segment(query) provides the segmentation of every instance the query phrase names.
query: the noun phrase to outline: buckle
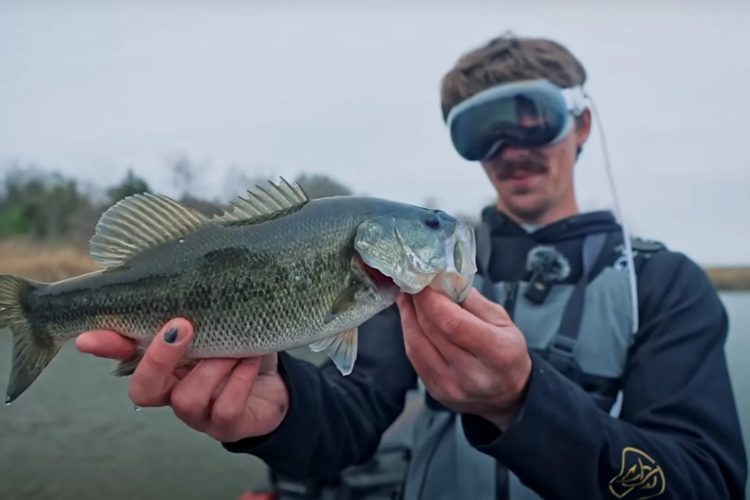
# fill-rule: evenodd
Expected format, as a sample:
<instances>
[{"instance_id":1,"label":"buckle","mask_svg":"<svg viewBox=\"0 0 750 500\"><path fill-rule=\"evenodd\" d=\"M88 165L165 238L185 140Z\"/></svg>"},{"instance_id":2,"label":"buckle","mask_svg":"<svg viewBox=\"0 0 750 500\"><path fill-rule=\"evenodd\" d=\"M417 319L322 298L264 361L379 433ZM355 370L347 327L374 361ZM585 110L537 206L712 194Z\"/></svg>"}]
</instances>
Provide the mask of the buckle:
<instances>
[{"instance_id":1,"label":"buckle","mask_svg":"<svg viewBox=\"0 0 750 500\"><path fill-rule=\"evenodd\" d=\"M566 336L558 335L553 340L550 346L550 352L564 357L573 357L576 343L576 340Z\"/></svg>"}]
</instances>

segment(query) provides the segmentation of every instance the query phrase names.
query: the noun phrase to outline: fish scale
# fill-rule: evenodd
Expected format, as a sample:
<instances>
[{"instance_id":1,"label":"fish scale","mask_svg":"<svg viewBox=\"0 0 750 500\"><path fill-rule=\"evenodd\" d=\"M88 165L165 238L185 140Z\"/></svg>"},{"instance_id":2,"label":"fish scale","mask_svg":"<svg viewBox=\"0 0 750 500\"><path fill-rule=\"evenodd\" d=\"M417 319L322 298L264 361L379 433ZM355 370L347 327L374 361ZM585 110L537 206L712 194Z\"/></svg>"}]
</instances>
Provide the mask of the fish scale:
<instances>
[{"instance_id":1,"label":"fish scale","mask_svg":"<svg viewBox=\"0 0 750 500\"><path fill-rule=\"evenodd\" d=\"M468 289L473 277L473 238L469 237L469 228L443 212L367 197L336 197L308 200L300 188L284 182L235 201L232 209L211 219L162 196L146 194L126 198L102 214L91 242L91 255L105 269L55 283L40 283L13 276L0 276L0 327L9 326L14 335L14 355L7 401L15 399L34 381L64 342L88 330L114 330L137 341L140 348L134 357L120 364L115 373L131 374L155 333L170 319L183 316L194 324L195 336L185 358L240 357L276 352L304 345L314 350L325 350L344 376L352 370L356 358L358 325L393 304L399 291L413 292L428 285L443 272L461 275L462 290L445 290L455 300ZM463 254L468 261L456 264L452 258Z\"/></svg>"},{"instance_id":2,"label":"fish scale","mask_svg":"<svg viewBox=\"0 0 750 500\"><path fill-rule=\"evenodd\" d=\"M310 242L288 246L272 258L265 252L252 249L253 227L219 228L206 233L205 239L214 241L203 256L192 261L186 270L182 259L163 260L155 256L144 255L130 268L105 276L99 273L65 286L43 288L29 292L30 315L36 319L35 326L61 338L69 336L71 332L101 329L112 329L139 340L150 340L163 323L176 316L186 317L195 323L196 335L189 354L196 357L239 357L282 349L317 335L324 327L325 314L344 285L350 266L350 256L340 250L340 236L330 232L329 245L317 245L316 253L308 253ZM301 277L306 287L289 286L289 276ZM179 255L182 245L173 249ZM197 248L202 248L202 242L195 242ZM319 216L322 224L327 219ZM79 306L85 299L86 307Z\"/></svg>"}]
</instances>

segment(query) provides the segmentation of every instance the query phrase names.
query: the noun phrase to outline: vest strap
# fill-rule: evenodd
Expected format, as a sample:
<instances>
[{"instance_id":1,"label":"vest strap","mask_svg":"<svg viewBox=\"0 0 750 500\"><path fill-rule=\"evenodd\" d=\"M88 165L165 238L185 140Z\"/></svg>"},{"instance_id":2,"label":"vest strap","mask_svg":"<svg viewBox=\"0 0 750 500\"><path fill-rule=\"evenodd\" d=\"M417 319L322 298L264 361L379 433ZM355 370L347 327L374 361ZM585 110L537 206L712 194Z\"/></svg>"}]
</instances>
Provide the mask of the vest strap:
<instances>
[{"instance_id":1,"label":"vest strap","mask_svg":"<svg viewBox=\"0 0 750 500\"><path fill-rule=\"evenodd\" d=\"M575 367L574 351L578 339L585 303L585 291L592 272L599 260L605 247L608 237L607 233L596 233L587 236L583 241L582 258L583 269L581 277L573 290L565 309L557 332L553 338L546 356L547 360L556 368L564 374L571 374Z\"/></svg>"}]
</instances>

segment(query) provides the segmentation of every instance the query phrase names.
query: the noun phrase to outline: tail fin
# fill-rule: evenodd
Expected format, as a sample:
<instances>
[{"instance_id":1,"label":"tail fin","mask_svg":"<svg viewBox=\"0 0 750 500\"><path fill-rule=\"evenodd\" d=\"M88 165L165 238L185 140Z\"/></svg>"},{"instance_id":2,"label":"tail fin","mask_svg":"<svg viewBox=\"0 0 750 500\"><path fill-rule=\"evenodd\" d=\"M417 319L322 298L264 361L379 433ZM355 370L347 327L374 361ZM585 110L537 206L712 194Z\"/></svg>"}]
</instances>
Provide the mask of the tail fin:
<instances>
[{"instance_id":1,"label":"tail fin","mask_svg":"<svg viewBox=\"0 0 750 500\"><path fill-rule=\"evenodd\" d=\"M30 386L60 349L62 342L56 341L50 336L44 332L35 331L23 311L21 300L25 293L45 284L10 275L0 275L0 329L7 327L12 331L14 340L12 366L5 404L11 403Z\"/></svg>"}]
</instances>

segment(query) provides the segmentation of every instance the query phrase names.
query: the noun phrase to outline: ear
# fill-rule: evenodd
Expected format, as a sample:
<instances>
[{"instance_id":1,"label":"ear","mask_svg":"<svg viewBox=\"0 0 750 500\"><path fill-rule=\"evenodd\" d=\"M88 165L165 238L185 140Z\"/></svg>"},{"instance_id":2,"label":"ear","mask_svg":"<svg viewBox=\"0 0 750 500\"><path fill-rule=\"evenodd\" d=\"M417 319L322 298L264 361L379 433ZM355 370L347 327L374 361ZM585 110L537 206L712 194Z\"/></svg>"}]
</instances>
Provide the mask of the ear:
<instances>
[{"instance_id":1,"label":"ear","mask_svg":"<svg viewBox=\"0 0 750 500\"><path fill-rule=\"evenodd\" d=\"M576 143L578 148L581 148L590 135L592 123L592 117L590 109L586 108L580 116L575 119Z\"/></svg>"}]
</instances>

